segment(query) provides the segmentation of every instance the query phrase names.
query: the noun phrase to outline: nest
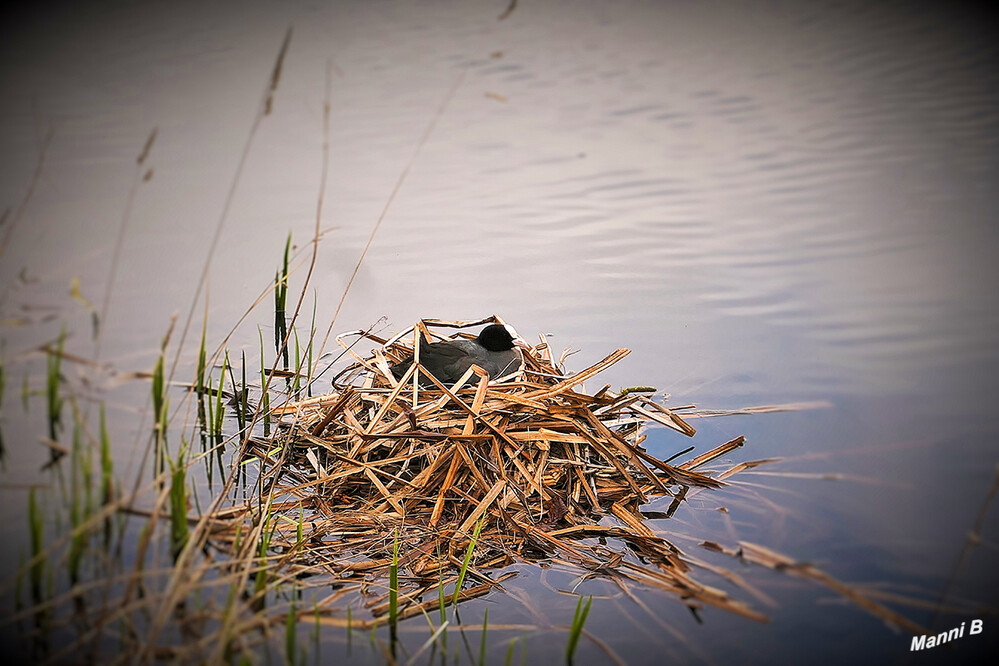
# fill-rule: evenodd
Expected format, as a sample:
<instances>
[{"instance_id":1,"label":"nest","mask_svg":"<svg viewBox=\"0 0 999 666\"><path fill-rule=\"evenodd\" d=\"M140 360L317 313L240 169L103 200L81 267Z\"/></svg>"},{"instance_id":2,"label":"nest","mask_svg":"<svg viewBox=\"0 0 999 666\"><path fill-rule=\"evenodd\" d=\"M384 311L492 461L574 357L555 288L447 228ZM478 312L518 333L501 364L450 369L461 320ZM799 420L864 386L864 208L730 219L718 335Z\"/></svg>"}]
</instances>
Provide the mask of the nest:
<instances>
[{"instance_id":1,"label":"nest","mask_svg":"<svg viewBox=\"0 0 999 666\"><path fill-rule=\"evenodd\" d=\"M268 442L252 440L248 451L271 467L263 473L272 496L270 548L293 575L324 574L341 581L364 580L372 625L388 619L388 574L397 548L399 619L436 607L439 584L451 586L458 601L486 594L513 573L502 568L517 562L560 562L626 585L629 581L667 590L694 608L707 603L759 620L766 618L718 590L698 583L690 575L690 560L653 528L638 508L655 498L672 497L666 516L671 516L692 488L716 488L724 484L695 470L743 443L741 437L677 465L654 457L641 447L643 426L651 421L691 437L694 431L679 414L640 392L584 391L582 384L626 356L630 350L618 349L594 365L570 376L564 370L565 353L556 362L544 336L525 356L520 372L494 382L474 365L454 386L444 386L414 363L399 382L388 369L433 339L443 339L433 329L460 329L501 320L496 316L477 321L449 322L425 319L389 341L360 330L337 339L355 361L335 379L333 393L279 407L280 432ZM353 351L354 344L365 338L377 344L365 357ZM431 378L433 389L420 385L420 376ZM467 582L458 574L467 566Z\"/></svg>"}]
</instances>

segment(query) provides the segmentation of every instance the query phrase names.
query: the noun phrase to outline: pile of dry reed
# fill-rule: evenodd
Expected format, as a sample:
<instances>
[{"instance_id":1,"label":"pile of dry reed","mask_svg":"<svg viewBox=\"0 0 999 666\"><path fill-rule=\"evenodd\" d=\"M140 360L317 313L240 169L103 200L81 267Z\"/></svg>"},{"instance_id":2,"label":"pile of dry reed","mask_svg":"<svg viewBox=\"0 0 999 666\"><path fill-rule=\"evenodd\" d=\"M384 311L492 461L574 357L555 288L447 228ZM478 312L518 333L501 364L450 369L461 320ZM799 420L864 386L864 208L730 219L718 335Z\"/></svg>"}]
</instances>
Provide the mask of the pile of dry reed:
<instances>
[{"instance_id":1,"label":"pile of dry reed","mask_svg":"<svg viewBox=\"0 0 999 666\"><path fill-rule=\"evenodd\" d=\"M631 581L672 592L690 606L713 605L761 621L765 616L690 577L690 561L670 542L651 528L638 508L656 497L672 496L667 515L672 515L691 488L715 488L724 484L695 469L743 444L741 437L679 464L658 459L642 449L643 426L652 421L689 436L695 433L682 417L642 392L612 392L608 386L587 394L581 385L630 353L620 348L585 370L566 377L562 358L555 360L544 336L526 355L522 370L495 382L474 366L452 387L439 383L415 362L399 382L388 367L414 353L414 348L436 338L431 329L459 329L502 320L492 317L476 321L424 320L388 341L361 331L340 336L339 342L356 361L337 376L332 394L290 403L275 410L281 425L275 438L252 440L246 453L262 459L269 506L257 500L226 512L230 522L219 524L212 541L235 554L249 521L268 530L269 565L294 576L323 575L341 580L381 581L368 596L369 624L386 621L389 610L388 574L397 547L399 619L438 605L438 585L458 586L469 541L475 546L458 600L479 596L499 587L507 575L490 575L513 562L559 561L624 584ZM365 357L354 352L348 338L372 340L377 346ZM420 387L420 375L434 380L434 388Z\"/></svg>"}]
</instances>

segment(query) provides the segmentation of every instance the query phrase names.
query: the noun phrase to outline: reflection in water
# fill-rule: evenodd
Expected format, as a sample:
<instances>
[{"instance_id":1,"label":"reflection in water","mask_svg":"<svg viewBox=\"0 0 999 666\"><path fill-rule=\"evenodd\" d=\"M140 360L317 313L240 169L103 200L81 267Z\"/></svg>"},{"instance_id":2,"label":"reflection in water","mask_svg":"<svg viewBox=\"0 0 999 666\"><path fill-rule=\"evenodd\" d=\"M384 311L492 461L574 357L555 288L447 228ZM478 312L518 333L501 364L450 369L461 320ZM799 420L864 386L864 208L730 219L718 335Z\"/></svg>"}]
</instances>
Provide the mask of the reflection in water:
<instances>
[{"instance_id":1,"label":"reflection in water","mask_svg":"<svg viewBox=\"0 0 999 666\"><path fill-rule=\"evenodd\" d=\"M977 17L961 9L874 3L631 3L523 3L502 22L495 7L374 3L295 10L265 6L225 7L132 6L22 17L19 33L1 46L0 203L21 202L48 127L54 131L44 169L16 227L0 264L4 322L27 317L33 326L4 326L6 350L21 350L56 337L62 320L42 321L59 302L76 275L90 300L100 293L137 153L153 126L160 128L149 181L136 199L103 339L103 355L122 370L150 369L171 311L187 309L204 260L206 230L217 220L267 72L289 22L296 28L273 110L255 140L212 271L210 334L219 340L261 289L290 229L299 244L312 232L319 176L323 85L327 57L335 62L330 171L318 276L318 321L328 322L375 220L441 100L461 75L464 79L399 192L352 287L337 330L364 327L386 313L397 327L422 317L473 318L496 312L523 331L554 332L553 344L580 347L579 368L622 346L635 350L605 381L653 383L683 401L718 407L818 398L837 402L829 414L723 420L702 430L706 445L742 431L750 435L751 456L794 455L916 442L926 447L842 458L828 464L898 481L891 488L778 485L775 493L798 491L808 518L783 544L801 556L827 557L857 580L886 580L904 569L905 583L936 590L988 483L995 424L996 228L997 47ZM783 660L800 641L831 654L902 658L880 627L863 617L815 612L813 592L783 591L774 618L779 644L713 615L709 629L738 638L713 644L723 658L748 640L765 659ZM10 438L9 470L37 474L36 452ZM771 517L743 509L740 536L764 542ZM4 432L30 442L12 404L7 392ZM622 628L605 608L596 603L590 623ZM851 632L853 648L826 637L834 628ZM971 589L996 584L995 575L978 572ZM6 524L23 520L23 505L10 504ZM946 488L934 503L913 488ZM929 552L923 566L899 555ZM233 346L256 347L256 332ZM88 350L83 333L67 347Z\"/></svg>"}]
</instances>

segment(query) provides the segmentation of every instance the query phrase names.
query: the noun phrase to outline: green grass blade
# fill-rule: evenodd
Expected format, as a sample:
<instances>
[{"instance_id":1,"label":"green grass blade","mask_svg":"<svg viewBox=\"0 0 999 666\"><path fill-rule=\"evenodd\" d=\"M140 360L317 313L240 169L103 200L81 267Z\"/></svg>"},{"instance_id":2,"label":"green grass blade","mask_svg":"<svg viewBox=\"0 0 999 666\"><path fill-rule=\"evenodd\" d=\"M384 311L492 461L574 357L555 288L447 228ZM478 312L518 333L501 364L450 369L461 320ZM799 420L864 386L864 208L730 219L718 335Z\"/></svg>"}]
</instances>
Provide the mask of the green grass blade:
<instances>
[{"instance_id":1,"label":"green grass blade","mask_svg":"<svg viewBox=\"0 0 999 666\"><path fill-rule=\"evenodd\" d=\"M472 555L485 520L483 516L476 524L473 533L473 534L467 547L462 566L460 570L458 580L454 592L452 600L452 605L457 604L458 600Z\"/></svg>"},{"instance_id":2,"label":"green grass blade","mask_svg":"<svg viewBox=\"0 0 999 666\"><path fill-rule=\"evenodd\" d=\"M241 354L241 375L242 381L239 400L239 410L242 416L240 427L241 432L245 427L245 421L248 415L248 391L246 375L246 369L245 350ZM249 433L245 433L244 437L249 437Z\"/></svg>"},{"instance_id":3,"label":"green grass blade","mask_svg":"<svg viewBox=\"0 0 999 666\"><path fill-rule=\"evenodd\" d=\"M152 383L152 391L153 409L155 421L155 426L162 435L165 429L165 422L163 409L165 388L164 377L164 355L162 351L158 358L154 369Z\"/></svg>"},{"instance_id":4,"label":"green grass blade","mask_svg":"<svg viewBox=\"0 0 999 666\"><path fill-rule=\"evenodd\" d=\"M114 500L113 462L106 420L106 412L104 403L100 405L100 424L101 480L100 500L102 505L109 505ZM111 543L113 523L110 515L104 521L104 544L106 548Z\"/></svg>"},{"instance_id":5,"label":"green grass blade","mask_svg":"<svg viewBox=\"0 0 999 666\"><path fill-rule=\"evenodd\" d=\"M70 503L69 507L72 536L67 561L67 565L70 582L75 585L80 579L80 567L83 555L86 549L87 535L84 530L76 530L83 523L85 511L82 498L83 490L80 485L85 483L85 463L82 448L82 432L79 420L74 420L74 424L71 454L71 474Z\"/></svg>"},{"instance_id":6,"label":"green grass blade","mask_svg":"<svg viewBox=\"0 0 999 666\"><path fill-rule=\"evenodd\" d=\"M169 498L171 510L170 518L171 528L171 549L175 560L187 544L188 536L187 507L186 463L185 459L188 444L183 438L176 462L171 461L171 484Z\"/></svg>"},{"instance_id":7,"label":"green grass blade","mask_svg":"<svg viewBox=\"0 0 999 666\"><path fill-rule=\"evenodd\" d=\"M316 333L316 325L317 303L318 297L314 290L314 298L311 322L310 327L310 335L307 350L307 361L308 365L307 382L307 394L310 398L312 395L313 363L313 352Z\"/></svg>"},{"instance_id":8,"label":"green grass blade","mask_svg":"<svg viewBox=\"0 0 999 666\"><path fill-rule=\"evenodd\" d=\"M103 505L111 502L113 497L113 460L111 454L109 433L107 429L105 404L101 402L99 417L99 432L101 451L101 501Z\"/></svg>"},{"instance_id":9,"label":"green grass blade","mask_svg":"<svg viewBox=\"0 0 999 666\"><path fill-rule=\"evenodd\" d=\"M216 394L216 401L213 426L212 432L216 438L221 438L222 434L222 427L224 419L224 414L223 393L226 370L228 366L228 351L226 351L221 370L218 388Z\"/></svg>"},{"instance_id":10,"label":"green grass blade","mask_svg":"<svg viewBox=\"0 0 999 666\"><path fill-rule=\"evenodd\" d=\"M515 648L517 641L517 637L511 640L508 646L504 663L506 666L510 666L511 664Z\"/></svg>"},{"instance_id":11,"label":"green grass blade","mask_svg":"<svg viewBox=\"0 0 999 666\"><path fill-rule=\"evenodd\" d=\"M347 643L347 652L350 656L352 649L352 635L353 631L352 624L352 608L350 604L348 604L347 609L347 621L346 625Z\"/></svg>"},{"instance_id":12,"label":"green grass blade","mask_svg":"<svg viewBox=\"0 0 999 666\"><path fill-rule=\"evenodd\" d=\"M291 392L294 394L300 390L301 384L301 371L302 367L301 362L301 352L299 336L298 337L297 328L293 329L295 345L294 346L295 351L294 366L294 378L291 388Z\"/></svg>"},{"instance_id":13,"label":"green grass blade","mask_svg":"<svg viewBox=\"0 0 999 666\"><path fill-rule=\"evenodd\" d=\"M286 617L285 630L285 655L287 666L295 666L296 660L296 653L297 643L296 639L297 621L297 616L294 601L292 601Z\"/></svg>"},{"instance_id":14,"label":"green grass blade","mask_svg":"<svg viewBox=\"0 0 999 666\"><path fill-rule=\"evenodd\" d=\"M398 532L396 532L393 547L392 561L390 567L389 598L389 622L391 626L396 627L398 611Z\"/></svg>"},{"instance_id":15,"label":"green grass blade","mask_svg":"<svg viewBox=\"0 0 999 666\"><path fill-rule=\"evenodd\" d=\"M48 411L49 434L51 440L57 440L62 427L61 416L63 401L59 391L60 385L62 355L66 334L66 330L64 325L57 341L56 349L47 355L46 392ZM56 455L54 449L52 455Z\"/></svg>"},{"instance_id":16,"label":"green grass blade","mask_svg":"<svg viewBox=\"0 0 999 666\"><path fill-rule=\"evenodd\" d=\"M578 601L569 635L568 643L566 647L565 656L567 662L571 663L582 631L586 621L592 602L592 597L589 597L585 606L582 605L582 598L580 597Z\"/></svg>"},{"instance_id":17,"label":"green grass blade","mask_svg":"<svg viewBox=\"0 0 999 666\"><path fill-rule=\"evenodd\" d=\"M488 627L488 607L485 611L480 642L479 657L479 666L485 666L486 660L487 631Z\"/></svg>"},{"instance_id":18,"label":"green grass blade","mask_svg":"<svg viewBox=\"0 0 999 666\"><path fill-rule=\"evenodd\" d=\"M200 424L203 430L207 430L206 405L206 367L207 361L206 342L207 314L203 321L202 329L199 347L195 381L196 389L196 398L198 405L197 416ZM208 402L210 405L210 397L209 395Z\"/></svg>"},{"instance_id":19,"label":"green grass blade","mask_svg":"<svg viewBox=\"0 0 999 666\"><path fill-rule=\"evenodd\" d=\"M43 555L43 536L44 524L42 514L39 508L34 487L29 490L29 519L31 554L30 580L32 597L36 604L43 600L43 584L46 565L46 561Z\"/></svg>"},{"instance_id":20,"label":"green grass blade","mask_svg":"<svg viewBox=\"0 0 999 666\"><path fill-rule=\"evenodd\" d=\"M269 393L267 389L268 384L265 360L263 336L262 330L258 325L258 332L260 347L260 358L261 396L261 403L263 414L264 430L265 436L269 434L270 428Z\"/></svg>"}]
</instances>

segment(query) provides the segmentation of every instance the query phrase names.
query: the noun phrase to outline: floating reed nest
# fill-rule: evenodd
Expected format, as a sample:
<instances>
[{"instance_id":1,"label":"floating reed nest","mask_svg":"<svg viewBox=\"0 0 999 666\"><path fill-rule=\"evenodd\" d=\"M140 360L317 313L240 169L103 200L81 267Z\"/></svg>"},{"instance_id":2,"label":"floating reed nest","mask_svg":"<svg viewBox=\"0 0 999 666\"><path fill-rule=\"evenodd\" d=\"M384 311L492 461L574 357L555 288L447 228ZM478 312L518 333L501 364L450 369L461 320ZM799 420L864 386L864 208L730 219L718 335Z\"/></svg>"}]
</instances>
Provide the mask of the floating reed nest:
<instances>
[{"instance_id":1,"label":"floating reed nest","mask_svg":"<svg viewBox=\"0 0 999 666\"><path fill-rule=\"evenodd\" d=\"M247 453L262 459L271 508L262 522L259 501L248 503L242 516L231 514L245 531L247 520L270 531L268 546L279 566L298 576L322 574L341 581L364 580L370 620L353 619L358 627L388 620L388 578L395 548L399 573L398 620L437 606L439 583L456 588L458 601L486 594L515 573L498 571L515 562L561 562L626 585L629 581L670 591L691 607L709 604L761 621L766 617L691 577L690 562L671 542L652 529L638 508L654 498L673 497L665 515L670 517L691 489L721 487L723 482L695 470L742 444L742 437L681 463L657 459L642 448L643 426L653 422L691 437L695 431L678 413L653 400L650 392L600 390L587 394L581 385L629 354L620 348L595 365L568 376L564 369L565 353L556 361L543 334L516 374L494 381L474 365L454 386L444 386L415 363L398 382L389 366L413 355L416 345L444 338L436 330L455 331L489 322L504 323L496 316L476 321L424 320L388 341L360 330L337 338L355 361L335 378L333 393L287 404L273 411L279 416L279 432L269 440L251 440ZM231 526L214 536L238 548L239 530ZM366 357L352 347L365 338L377 344ZM460 578L470 541L473 545L464 583ZM434 387L421 386L419 376L430 377Z\"/></svg>"}]
</instances>

